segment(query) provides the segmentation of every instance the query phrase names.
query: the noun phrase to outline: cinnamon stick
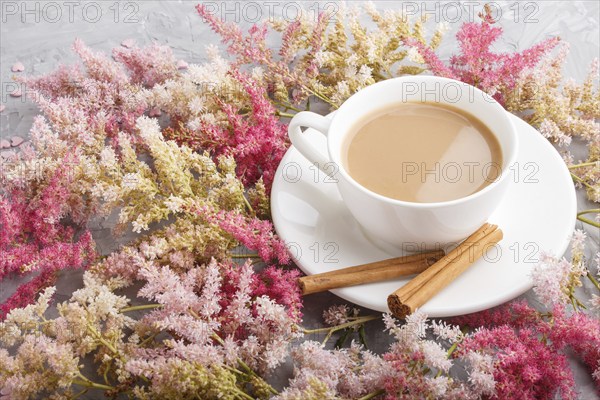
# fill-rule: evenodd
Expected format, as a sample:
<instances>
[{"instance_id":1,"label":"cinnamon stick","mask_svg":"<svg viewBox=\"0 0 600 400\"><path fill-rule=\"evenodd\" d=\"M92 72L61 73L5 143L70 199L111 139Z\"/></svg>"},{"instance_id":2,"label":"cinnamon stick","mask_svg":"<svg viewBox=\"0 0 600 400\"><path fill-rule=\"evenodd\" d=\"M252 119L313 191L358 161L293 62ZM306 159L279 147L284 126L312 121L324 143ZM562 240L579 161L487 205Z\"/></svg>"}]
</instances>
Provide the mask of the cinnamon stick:
<instances>
[{"instance_id":1,"label":"cinnamon stick","mask_svg":"<svg viewBox=\"0 0 600 400\"><path fill-rule=\"evenodd\" d=\"M441 250L394 258L361 265L336 270L303 277L298 279L298 283L301 289L303 294L308 294L326 291L331 289L393 279L402 276L420 273L444 256L444 252Z\"/></svg>"},{"instance_id":2,"label":"cinnamon stick","mask_svg":"<svg viewBox=\"0 0 600 400\"><path fill-rule=\"evenodd\" d=\"M485 224L477 231L446 256L412 280L407 284L388 296L388 306L393 314L399 318L404 318L424 304L454 280L479 258L483 256L486 250L500 241L503 236L502 231L494 225Z\"/></svg>"},{"instance_id":3,"label":"cinnamon stick","mask_svg":"<svg viewBox=\"0 0 600 400\"><path fill-rule=\"evenodd\" d=\"M497 226L486 223L476 231L429 269L420 274L398 290L404 299L405 299L414 293L436 274L466 250L474 243L481 239L487 234L497 228Z\"/></svg>"}]
</instances>

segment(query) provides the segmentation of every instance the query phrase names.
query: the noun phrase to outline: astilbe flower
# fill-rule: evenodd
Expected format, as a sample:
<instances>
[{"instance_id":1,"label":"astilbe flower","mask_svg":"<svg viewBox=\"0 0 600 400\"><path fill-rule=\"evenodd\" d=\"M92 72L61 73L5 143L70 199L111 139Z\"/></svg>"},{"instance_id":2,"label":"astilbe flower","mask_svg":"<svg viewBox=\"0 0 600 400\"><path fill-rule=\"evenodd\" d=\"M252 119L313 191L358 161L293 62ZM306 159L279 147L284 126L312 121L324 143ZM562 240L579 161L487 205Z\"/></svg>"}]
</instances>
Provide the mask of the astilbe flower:
<instances>
[{"instance_id":1,"label":"astilbe flower","mask_svg":"<svg viewBox=\"0 0 600 400\"><path fill-rule=\"evenodd\" d=\"M386 373L391 367L384 360L368 351L362 350L354 341L349 349L324 350L319 342L307 341L292 350L291 354L295 365L294 374L289 386L274 399L280 400L303 399L310 400L340 398L359 398L377 390L383 386Z\"/></svg>"},{"instance_id":2,"label":"astilbe flower","mask_svg":"<svg viewBox=\"0 0 600 400\"><path fill-rule=\"evenodd\" d=\"M211 210L205 207L197 210L198 214L205 218L210 223L216 225L224 231L232 236L235 240L249 249L257 251L258 255L266 262L275 261L283 265L287 264L291 261L286 244L273 233L274 229L271 222L249 217L240 213L239 211Z\"/></svg>"},{"instance_id":3,"label":"astilbe flower","mask_svg":"<svg viewBox=\"0 0 600 400\"><path fill-rule=\"evenodd\" d=\"M600 321L596 318L587 315L581 312L576 312L569 316L562 307L555 307L553 314L554 321L548 336L556 347L560 347L567 346L575 352L584 362L590 371L599 391L600 389Z\"/></svg>"},{"instance_id":4,"label":"astilbe flower","mask_svg":"<svg viewBox=\"0 0 600 400\"><path fill-rule=\"evenodd\" d=\"M276 56L267 45L266 25L253 26L246 36L237 25L223 21L211 13L209 8L204 5L197 5L197 11L228 46L227 50L234 58L234 66L249 64L262 68L262 77L277 105L286 110L295 108L310 98L324 102L336 108L353 93L377 81L392 77L392 70L398 67L398 73L419 73L423 69L410 65L397 66L408 54L402 46L402 38L413 38L425 44L422 19L416 21L412 26L404 14L390 10L380 13L370 3L364 7L377 28L372 30L359 22L359 12L357 8L347 8L342 2L335 14L335 24L330 24L334 16L326 10L313 18L304 13L292 22L281 20L268 21L272 28L281 34L281 43L279 52ZM438 47L444 29L440 26L433 35L429 44L432 49ZM351 30L348 36L347 27Z\"/></svg>"},{"instance_id":5,"label":"astilbe flower","mask_svg":"<svg viewBox=\"0 0 600 400\"><path fill-rule=\"evenodd\" d=\"M575 398L574 388L575 382L565 354L557 351L540 340L537 330L532 327L524 328L517 331L508 326L501 326L496 328L482 329L467 337L460 346L459 354L470 351L476 351L484 354L492 352L494 360L494 368L493 372L495 384L493 397L498 399L515 398L530 399L549 398L559 393L564 399Z\"/></svg>"},{"instance_id":6,"label":"astilbe flower","mask_svg":"<svg viewBox=\"0 0 600 400\"><path fill-rule=\"evenodd\" d=\"M481 393L477 387L470 387L460 382L455 382L446 375L452 366L452 362L448 357L447 351L437 342L426 338L427 332L431 327L426 315L418 310L406 318L406 324L398 326L393 318L388 314L383 315L386 328L395 339L388 352L384 353L383 359L387 361L391 367L384 379L386 395L386 399L408 399L418 397L451 398L477 398ZM450 334L449 327L442 328L438 325L435 330L443 337L452 338L453 341L458 341L460 337L459 333ZM415 369L421 370L426 368L439 372L439 376L429 376L423 373L414 373Z\"/></svg>"},{"instance_id":7,"label":"astilbe flower","mask_svg":"<svg viewBox=\"0 0 600 400\"><path fill-rule=\"evenodd\" d=\"M542 253L540 256L540 263L533 268L531 275L534 282L534 292L543 303L547 305L552 305L558 303L563 303L569 300L573 294L574 288L582 285L581 281L581 277L587 275L587 269L583 261L583 246L586 236L583 231L575 230L572 241L572 262L567 261L564 257L560 259L552 255Z\"/></svg>"},{"instance_id":8,"label":"astilbe flower","mask_svg":"<svg viewBox=\"0 0 600 400\"><path fill-rule=\"evenodd\" d=\"M579 355L589 368L596 382L600 385L597 375L600 352L599 324L598 320L581 312L567 313L563 304L557 304L547 313L542 313L529 306L526 301L515 301L490 310L456 318L453 322L464 324L476 330L459 344L456 355L469 361L472 365L483 366L486 375L493 374L494 380L499 383L492 388L497 398L509 398L520 395L538 398L561 393L563 397L574 397L573 389L574 385L571 371L566 358L572 351ZM487 384L479 368L471 372L471 377L483 384ZM545 381L546 377L550 377L551 381Z\"/></svg>"},{"instance_id":9,"label":"astilbe flower","mask_svg":"<svg viewBox=\"0 0 600 400\"><path fill-rule=\"evenodd\" d=\"M34 300L38 291L54 283L57 272L64 269L76 269L86 267L95 257L95 246L89 232L83 232L78 236L75 227L64 225L62 220L68 207L66 202L68 193L62 185L64 174L56 174L47 185L38 190L35 198L28 197L28 191L15 189L0 196L0 282L14 275L24 275L34 272L39 274L28 282L20 286L0 307L0 318L4 318L11 308L24 306Z\"/></svg>"},{"instance_id":10,"label":"astilbe flower","mask_svg":"<svg viewBox=\"0 0 600 400\"><path fill-rule=\"evenodd\" d=\"M116 311L127 303L123 298L113 295L107 287L99 285L87 274L85 281L86 288L74 292L70 302L59 305L59 315L56 319L48 320L44 316L55 289L51 288L45 290L36 302L21 309L13 309L0 324L0 342L8 346L16 346L16 355L12 358L5 349L0 349L3 368L0 368L0 377L3 383L2 392L7 398L24 399L36 398L42 396L46 398L59 398L73 395L72 384L92 387L91 382L80 373L79 358L101 346L117 353L122 335L117 333L127 327L128 319Z\"/></svg>"},{"instance_id":11,"label":"astilbe flower","mask_svg":"<svg viewBox=\"0 0 600 400\"><path fill-rule=\"evenodd\" d=\"M491 9L487 6L481 15L482 21L478 23L472 22L463 23L456 36L461 52L452 56L448 65L444 64L432 49L417 40L410 38L404 41L407 46L411 46L417 49L431 72L436 75L459 80L477 87L491 95L501 103L505 102L506 93L512 90L517 84L517 80L523 70L529 70L537 65L542 57L553 49L560 42L557 37L547 39L521 52L513 53L496 53L491 50L491 46L502 34L502 28L493 25L495 21L491 15Z\"/></svg>"},{"instance_id":12,"label":"astilbe flower","mask_svg":"<svg viewBox=\"0 0 600 400\"><path fill-rule=\"evenodd\" d=\"M64 398L74 394L71 388L72 383L78 375L79 369L78 364L79 358L74 355L70 346L59 343L45 336L26 335L23 339L14 356L10 356L6 349L0 349L0 380L2 384L0 390L0 396L7 399L16 400L25 400L35 398L51 398L47 396L60 393Z\"/></svg>"},{"instance_id":13,"label":"astilbe flower","mask_svg":"<svg viewBox=\"0 0 600 400\"><path fill-rule=\"evenodd\" d=\"M597 121L600 117L600 92L598 88L598 59L593 60L587 77L582 84L576 84L573 80L563 80L562 69L570 47L564 42L556 55L545 57L537 68L520 72L514 90L507 93L506 108L512 112L522 114L524 119L533 126L539 129L540 133L560 147L567 147L575 137L586 141L588 150L587 157L571 171L577 187L585 187L589 200L600 203L600 125ZM571 165L575 164L572 155L567 152L564 156L566 162Z\"/></svg>"},{"instance_id":14,"label":"astilbe flower","mask_svg":"<svg viewBox=\"0 0 600 400\"><path fill-rule=\"evenodd\" d=\"M55 73L36 78L26 78L22 79L28 86L34 100L39 102L43 112L47 114L57 131L61 132L60 125L71 125L71 121L88 126L91 133L101 129L103 134L113 137L120 131L131 132L135 124L135 120L146 111L146 104L135 95L141 90L141 86L130 79L123 65L112 60L101 53L95 53L84 44L81 40L77 39L72 48L82 59L86 74L82 73L79 67L63 67ZM60 105L62 109L68 107L82 113L84 118L73 119L55 106ZM158 56L163 51L159 46L146 50ZM60 115L67 116L66 120L59 119ZM153 69L145 73L154 74ZM86 131L80 131L81 135Z\"/></svg>"},{"instance_id":15,"label":"astilbe flower","mask_svg":"<svg viewBox=\"0 0 600 400\"><path fill-rule=\"evenodd\" d=\"M142 48L137 47L129 48L122 47L114 49L112 53L115 60L120 63L128 70L131 82L135 84L139 84L148 87L152 87L174 77L178 74L177 61L173 56L171 48L167 46L163 46L153 43L152 45Z\"/></svg>"},{"instance_id":16,"label":"astilbe flower","mask_svg":"<svg viewBox=\"0 0 600 400\"><path fill-rule=\"evenodd\" d=\"M207 366L213 364L226 364L236 367L241 360L253 368L264 373L271 370L281 363L287 354L287 347L291 339L297 336L296 326L284 307L265 295L257 296L253 291L254 272L249 262L238 268L218 265L214 260L208 265L190 270L182 276L176 274L167 267L148 266L139 273L147 282L138 295L158 302L163 307L149 313L140 320L140 324L167 331L175 338L165 341L165 352L181 358Z\"/></svg>"},{"instance_id":17,"label":"astilbe flower","mask_svg":"<svg viewBox=\"0 0 600 400\"><path fill-rule=\"evenodd\" d=\"M275 60L271 48L267 45L266 38L268 32L266 23L252 25L246 37L239 26L233 23L227 23L214 15L210 11L205 5L199 4L196 8L199 14L222 39L224 43L228 44L228 52L236 57L234 65L236 67L246 64L258 65L267 69L264 74L274 80L269 83L273 86L273 90L281 100L287 99L292 87L307 92L302 82L313 80L318 70L315 66L315 54L320 48L322 42L324 30L328 17L324 13L320 14L314 23L306 19L301 27L296 23L292 24L284 36L287 40L282 46L281 55L283 60ZM292 71L289 67L290 55L298 52L292 52L291 42L303 33L309 37L304 43L310 48L298 63L298 68Z\"/></svg>"},{"instance_id":18,"label":"astilbe flower","mask_svg":"<svg viewBox=\"0 0 600 400\"><path fill-rule=\"evenodd\" d=\"M236 172L238 176L246 186L250 186L257 182L261 176L268 191L274 179L276 169L289 145L286 126L279 122L272 104L266 96L266 91L260 82L241 72L230 72L237 83L242 96L247 96L249 100L236 105L229 101L217 100L218 107L216 111L222 113L226 119L225 121L206 122L206 117L195 130L183 129L167 131L169 136L175 139L180 143L186 144L197 150L203 150L210 151L212 156L216 159L220 156L234 156L237 164ZM251 111L247 116L243 116L242 109L246 107L250 107Z\"/></svg>"},{"instance_id":19,"label":"astilbe flower","mask_svg":"<svg viewBox=\"0 0 600 400\"><path fill-rule=\"evenodd\" d=\"M337 304L339 305L334 305L326 309L323 313L323 319L326 325L333 326L340 325L349 322L349 317L351 316L356 317L359 313L360 310L356 308L352 308L352 310L345 304Z\"/></svg>"}]
</instances>

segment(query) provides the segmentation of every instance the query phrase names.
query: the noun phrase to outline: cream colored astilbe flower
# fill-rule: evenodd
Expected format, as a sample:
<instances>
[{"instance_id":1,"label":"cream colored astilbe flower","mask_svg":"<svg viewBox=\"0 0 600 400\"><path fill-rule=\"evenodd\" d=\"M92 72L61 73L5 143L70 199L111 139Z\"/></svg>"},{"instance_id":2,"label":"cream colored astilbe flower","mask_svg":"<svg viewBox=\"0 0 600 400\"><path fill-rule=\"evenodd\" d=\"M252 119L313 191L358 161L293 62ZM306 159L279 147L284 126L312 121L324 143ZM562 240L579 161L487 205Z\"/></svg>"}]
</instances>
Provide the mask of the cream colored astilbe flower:
<instances>
[{"instance_id":1,"label":"cream colored astilbe flower","mask_svg":"<svg viewBox=\"0 0 600 400\"><path fill-rule=\"evenodd\" d=\"M506 94L506 108L512 112L522 114L524 119L539 130L546 137L561 147L567 147L575 137L588 143L588 158L582 161L585 165L571 170L577 185L585 187L589 200L600 203L600 123L600 93L598 89L598 59L593 60L588 76L581 85L571 80L563 84L562 69L568 50L568 45L563 42L557 54L545 58L539 67L524 71L517 81L517 85L514 90ZM573 164L572 156L568 153L564 155L568 163Z\"/></svg>"}]
</instances>

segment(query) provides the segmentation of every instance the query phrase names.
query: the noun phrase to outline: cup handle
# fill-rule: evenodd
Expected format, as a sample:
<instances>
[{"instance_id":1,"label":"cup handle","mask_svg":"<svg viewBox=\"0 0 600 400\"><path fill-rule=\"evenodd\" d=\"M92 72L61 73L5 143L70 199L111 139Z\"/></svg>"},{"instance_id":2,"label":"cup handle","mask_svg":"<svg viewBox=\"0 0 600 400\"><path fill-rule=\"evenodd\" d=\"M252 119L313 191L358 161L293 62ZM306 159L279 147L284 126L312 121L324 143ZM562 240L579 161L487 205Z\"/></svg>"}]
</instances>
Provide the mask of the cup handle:
<instances>
[{"instance_id":1,"label":"cup handle","mask_svg":"<svg viewBox=\"0 0 600 400\"><path fill-rule=\"evenodd\" d=\"M303 111L298 113L294 116L289 124L288 131L288 135L294 147L308 160L315 165L322 171L329 175L331 174L331 167L328 172L326 166L331 161L319 151L302 132L301 127L306 127L315 129L326 137L331 123L330 120L318 114L307 111Z\"/></svg>"}]
</instances>

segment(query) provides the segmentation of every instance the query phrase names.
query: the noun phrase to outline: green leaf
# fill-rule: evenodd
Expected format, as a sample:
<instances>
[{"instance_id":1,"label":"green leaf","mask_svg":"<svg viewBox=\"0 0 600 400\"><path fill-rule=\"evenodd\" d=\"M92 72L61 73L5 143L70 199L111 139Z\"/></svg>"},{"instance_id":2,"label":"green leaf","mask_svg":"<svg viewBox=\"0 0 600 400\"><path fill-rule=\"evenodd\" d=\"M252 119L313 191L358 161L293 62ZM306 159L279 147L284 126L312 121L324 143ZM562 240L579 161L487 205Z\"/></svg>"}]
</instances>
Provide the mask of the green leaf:
<instances>
[{"instance_id":1,"label":"green leaf","mask_svg":"<svg viewBox=\"0 0 600 400\"><path fill-rule=\"evenodd\" d=\"M361 325L359 331L359 337L360 343L366 348L364 349L368 349L368 347L366 339L365 325Z\"/></svg>"},{"instance_id":2,"label":"green leaf","mask_svg":"<svg viewBox=\"0 0 600 400\"><path fill-rule=\"evenodd\" d=\"M350 329L352 328L346 328L344 331L344 332L338 339L335 344L335 349L339 349L339 348L343 347L349 336L352 330Z\"/></svg>"}]
</instances>

